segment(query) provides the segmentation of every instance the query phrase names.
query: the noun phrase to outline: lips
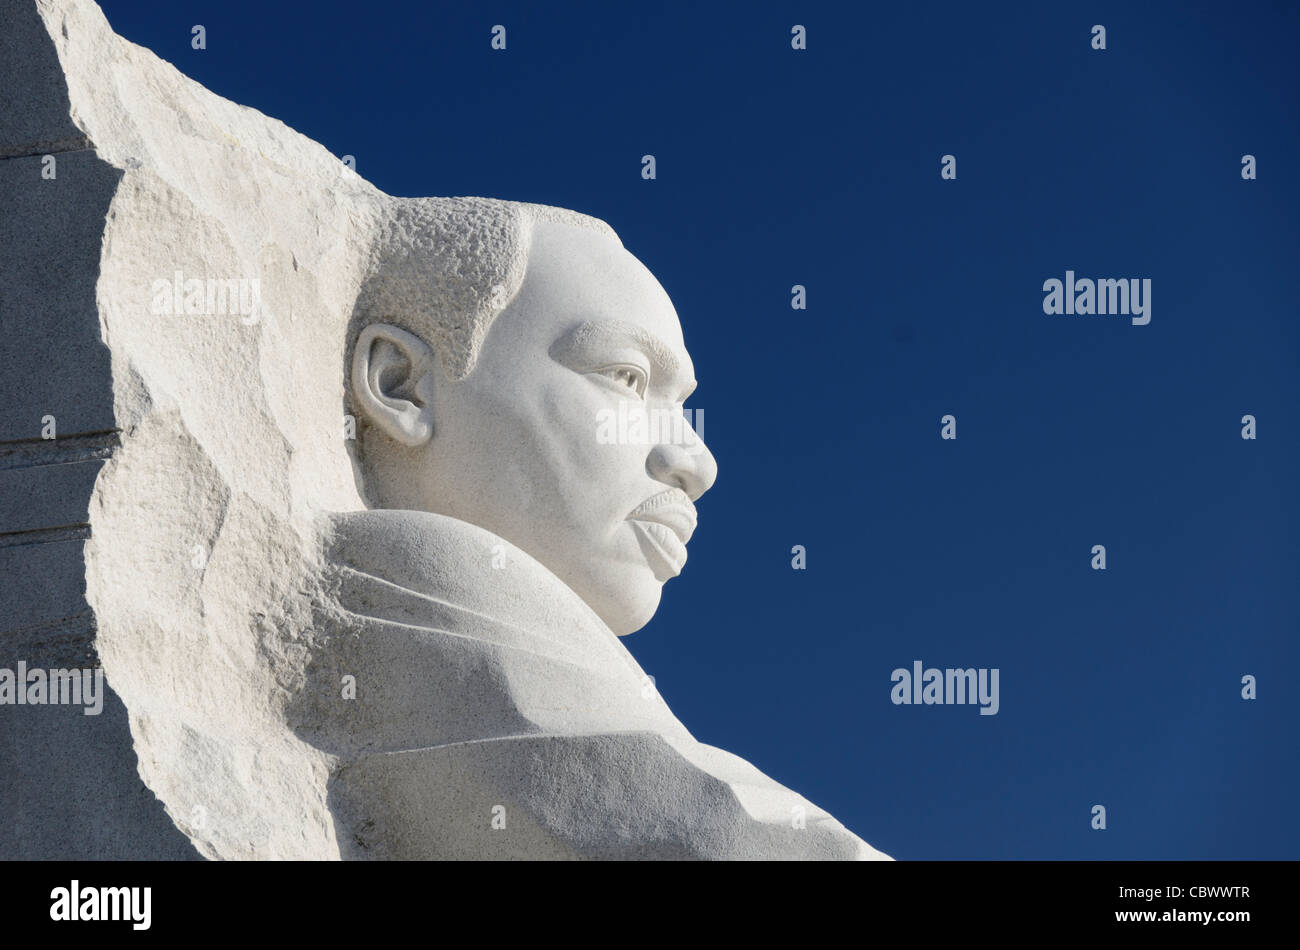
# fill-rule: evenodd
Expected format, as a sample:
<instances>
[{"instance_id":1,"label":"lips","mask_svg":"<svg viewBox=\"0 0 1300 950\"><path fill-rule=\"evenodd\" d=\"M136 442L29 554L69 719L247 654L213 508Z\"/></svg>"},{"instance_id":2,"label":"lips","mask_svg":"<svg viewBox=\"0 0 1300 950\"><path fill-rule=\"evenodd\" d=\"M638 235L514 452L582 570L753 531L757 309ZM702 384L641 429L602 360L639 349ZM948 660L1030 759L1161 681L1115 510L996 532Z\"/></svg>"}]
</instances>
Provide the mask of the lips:
<instances>
[{"instance_id":1,"label":"lips","mask_svg":"<svg viewBox=\"0 0 1300 950\"><path fill-rule=\"evenodd\" d=\"M642 550L660 583L679 575L687 559L686 545L698 524L696 510L688 495L678 489L670 489L649 498L630 513L626 519L636 531Z\"/></svg>"}]
</instances>

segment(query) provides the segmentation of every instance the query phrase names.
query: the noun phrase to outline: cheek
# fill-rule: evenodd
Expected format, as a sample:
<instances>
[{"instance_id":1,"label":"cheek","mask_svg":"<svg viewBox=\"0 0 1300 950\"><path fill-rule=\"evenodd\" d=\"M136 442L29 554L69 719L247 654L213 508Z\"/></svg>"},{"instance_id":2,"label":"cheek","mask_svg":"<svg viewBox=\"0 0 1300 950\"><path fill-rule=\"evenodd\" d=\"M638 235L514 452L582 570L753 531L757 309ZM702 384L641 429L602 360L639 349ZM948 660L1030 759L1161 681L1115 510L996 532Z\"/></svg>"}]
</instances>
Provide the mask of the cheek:
<instances>
[{"instance_id":1,"label":"cheek","mask_svg":"<svg viewBox=\"0 0 1300 950\"><path fill-rule=\"evenodd\" d=\"M561 378L545 389L537 405L536 431L547 434L545 450L551 461L555 474L566 485L575 490L599 480L603 468L596 438L596 415L602 404L599 394L581 378L573 377L573 381Z\"/></svg>"},{"instance_id":2,"label":"cheek","mask_svg":"<svg viewBox=\"0 0 1300 950\"><path fill-rule=\"evenodd\" d=\"M603 532L615 529L629 510L641 500L646 450L644 446L604 444L598 437L601 410L617 410L617 400L586 379L566 371L571 379L558 379L546 388L538 405L537 430L551 434L545 450L550 458L552 472L573 522L599 526Z\"/></svg>"}]
</instances>

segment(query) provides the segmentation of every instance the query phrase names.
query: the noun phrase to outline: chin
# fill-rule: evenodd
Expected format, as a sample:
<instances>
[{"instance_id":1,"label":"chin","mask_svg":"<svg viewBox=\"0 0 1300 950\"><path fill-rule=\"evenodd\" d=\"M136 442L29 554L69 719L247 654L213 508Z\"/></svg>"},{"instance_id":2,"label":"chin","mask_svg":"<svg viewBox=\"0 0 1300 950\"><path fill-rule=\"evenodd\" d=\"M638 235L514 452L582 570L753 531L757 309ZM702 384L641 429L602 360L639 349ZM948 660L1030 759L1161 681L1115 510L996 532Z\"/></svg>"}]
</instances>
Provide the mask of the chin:
<instances>
[{"instance_id":1,"label":"chin","mask_svg":"<svg viewBox=\"0 0 1300 950\"><path fill-rule=\"evenodd\" d=\"M639 566L629 571L622 571L605 582L601 589L605 595L599 604L591 603L592 608L617 636L623 637L640 630L651 620L658 608L662 593L662 583L655 578L653 572L647 566Z\"/></svg>"}]
</instances>

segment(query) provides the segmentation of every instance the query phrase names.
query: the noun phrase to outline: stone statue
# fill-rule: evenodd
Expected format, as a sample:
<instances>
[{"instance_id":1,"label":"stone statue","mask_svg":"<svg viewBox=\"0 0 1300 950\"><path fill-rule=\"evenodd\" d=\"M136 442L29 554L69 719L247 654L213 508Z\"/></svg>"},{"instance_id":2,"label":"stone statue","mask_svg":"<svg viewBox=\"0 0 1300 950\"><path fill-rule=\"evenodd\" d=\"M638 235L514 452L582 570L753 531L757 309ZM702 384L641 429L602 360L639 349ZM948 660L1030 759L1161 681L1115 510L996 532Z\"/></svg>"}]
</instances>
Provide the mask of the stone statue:
<instances>
[{"instance_id":1,"label":"stone statue","mask_svg":"<svg viewBox=\"0 0 1300 950\"><path fill-rule=\"evenodd\" d=\"M880 856L826 814L736 757L693 740L616 637L638 631L656 611L663 583L680 572L696 521L695 501L713 484L717 464L700 439L599 444L596 419L620 400L679 413L696 380L677 317L665 292L603 222L559 209L480 199L403 200L392 212L353 323L349 398L358 419L357 468L371 510L334 515L327 536L337 614L318 623L344 642L321 661L322 695L307 718L345 762L331 789L358 853L390 857L719 858ZM349 669L375 691L365 703L340 704L331 687Z\"/></svg>"},{"instance_id":2,"label":"stone statue","mask_svg":"<svg viewBox=\"0 0 1300 950\"><path fill-rule=\"evenodd\" d=\"M0 624L31 660L101 663L110 694L104 717L89 725L53 708L23 721L0 709L12 746L76 740L95 748L61 767L74 799L77 781L117 790L104 806L41 806L37 785L11 772L0 785L0 804L37 819L0 839L0 857L726 859L885 858L820 809L737 757L697 741L674 716L620 640L654 616L664 583L682 571L700 497L715 482L716 461L688 426L642 438L600 438L600 420L615 411L680 417L696 378L670 298L603 221L562 209L482 198L398 199L380 193L315 144L260 114L226 103L112 33L90 0L21 0L6 25L29 50L22 77L37 108L0 133L2 187L19 209L0 234L7 248L79 236L57 277L82 308L65 321L79 364L62 370L98 418L66 412L63 432L42 446L26 428L0 433L0 475L37 500L21 523L22 545L0 548L20 577L35 561L61 564L47 604L11 591ZM16 381L18 415L58 417L60 390ZM15 305L49 291L57 276L38 267L19 269ZM72 537L47 485L56 475L80 507ZM43 193L29 176L48 152L63 170ZM74 836L93 821L102 829L92 846ZM12 328L39 341L50 328Z\"/></svg>"}]
</instances>

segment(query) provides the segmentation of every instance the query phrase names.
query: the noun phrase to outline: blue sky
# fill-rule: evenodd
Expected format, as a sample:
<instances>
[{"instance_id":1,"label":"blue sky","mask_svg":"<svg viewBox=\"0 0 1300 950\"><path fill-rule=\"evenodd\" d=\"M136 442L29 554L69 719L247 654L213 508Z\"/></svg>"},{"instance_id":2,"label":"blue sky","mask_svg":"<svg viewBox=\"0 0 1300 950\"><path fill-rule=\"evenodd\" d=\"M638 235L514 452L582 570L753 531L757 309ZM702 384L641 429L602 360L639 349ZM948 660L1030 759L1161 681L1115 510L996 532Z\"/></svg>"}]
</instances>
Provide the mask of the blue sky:
<instances>
[{"instance_id":1,"label":"blue sky","mask_svg":"<svg viewBox=\"0 0 1300 950\"><path fill-rule=\"evenodd\" d=\"M1290 3L841 5L796 3L598 5L105 0L111 25L219 94L272 115L356 163L357 171L391 195L480 195L566 206L606 219L671 294L701 381L693 400L720 468L682 577L669 583L656 620L625 642L696 737L735 752L821 805L878 848L900 858L1298 858L1300 818L1296 811L1300 587L1297 295L1300 11ZM913 664L1000 669L1000 710L891 704L891 671ZM1044 280L1087 277L1152 279L1151 321L1043 314ZM791 25L807 26L808 50L790 49ZM1258 180L1241 180L1241 155L1257 156ZM957 180L940 180L941 155L956 156ZM807 286L807 311L790 309L793 284ZM1242 675L1258 677L1258 700L1241 699ZM655 154L658 179L642 181L640 157ZM507 50L490 50L490 29L507 26ZM957 440L940 440L940 418L957 417ZM1092 545L1106 545L1107 570L1090 569ZM207 27L207 50L190 49L194 23ZM1107 27L1107 50L1090 48L1092 25ZM1107 830L1091 829L1092 805L1107 807ZM1240 438L1245 413L1257 416L1258 439ZM794 544L807 547L807 570L791 570Z\"/></svg>"}]
</instances>

